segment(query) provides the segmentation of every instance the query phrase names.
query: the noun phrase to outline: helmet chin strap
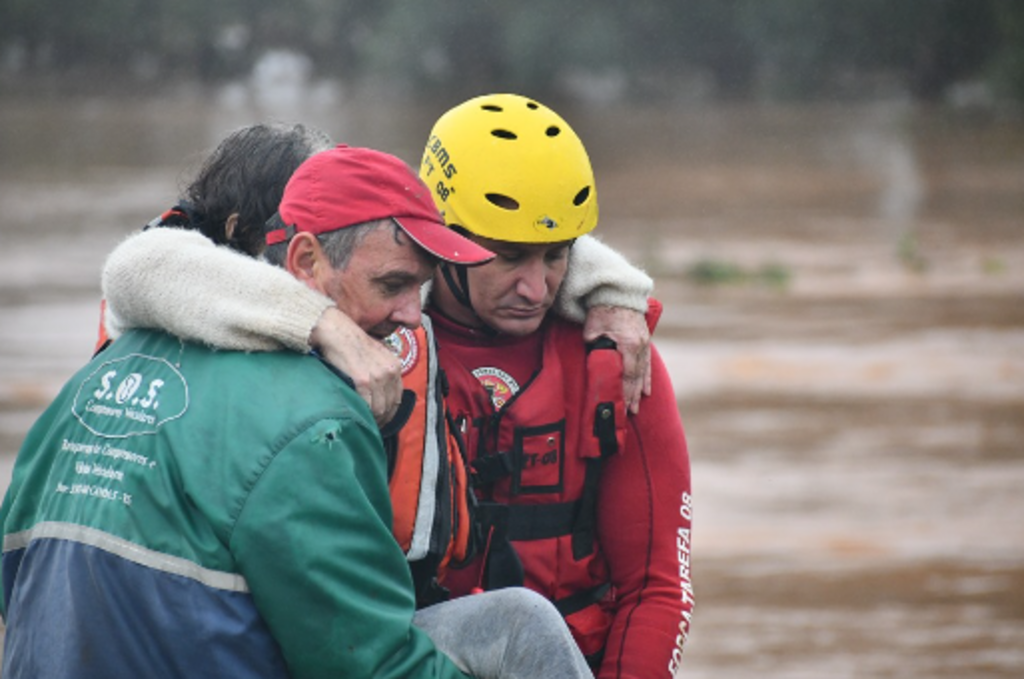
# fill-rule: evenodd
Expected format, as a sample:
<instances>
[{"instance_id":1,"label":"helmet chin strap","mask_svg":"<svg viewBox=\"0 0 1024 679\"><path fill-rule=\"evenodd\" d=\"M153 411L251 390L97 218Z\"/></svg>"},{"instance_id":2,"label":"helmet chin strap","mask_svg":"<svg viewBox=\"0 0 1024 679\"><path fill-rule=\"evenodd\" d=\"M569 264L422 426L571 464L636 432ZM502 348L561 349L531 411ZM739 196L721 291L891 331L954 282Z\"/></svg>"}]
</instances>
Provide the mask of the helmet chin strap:
<instances>
[{"instance_id":1,"label":"helmet chin strap","mask_svg":"<svg viewBox=\"0 0 1024 679\"><path fill-rule=\"evenodd\" d=\"M451 264L443 261L440 265L441 272L444 280L456 301L465 307L474 312L471 301L469 297L469 287L467 270L465 266ZM458 276L458 281L454 280L456 275ZM453 269L456 271L453 276Z\"/></svg>"},{"instance_id":2,"label":"helmet chin strap","mask_svg":"<svg viewBox=\"0 0 1024 679\"><path fill-rule=\"evenodd\" d=\"M445 283L456 301L473 313L479 322L481 331L488 335L497 335L498 331L492 328L481 319L473 307L469 295L469 287L467 266L442 262L439 266Z\"/></svg>"}]
</instances>

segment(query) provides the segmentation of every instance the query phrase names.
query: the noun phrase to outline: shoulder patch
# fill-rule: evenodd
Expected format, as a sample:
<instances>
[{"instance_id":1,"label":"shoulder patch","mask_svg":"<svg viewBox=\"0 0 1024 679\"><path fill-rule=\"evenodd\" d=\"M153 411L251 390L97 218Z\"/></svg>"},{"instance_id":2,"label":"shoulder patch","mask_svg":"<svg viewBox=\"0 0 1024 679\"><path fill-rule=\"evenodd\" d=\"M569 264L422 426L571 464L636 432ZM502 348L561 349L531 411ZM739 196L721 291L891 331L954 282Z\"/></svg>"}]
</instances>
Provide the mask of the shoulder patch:
<instances>
[{"instance_id":1,"label":"shoulder patch","mask_svg":"<svg viewBox=\"0 0 1024 679\"><path fill-rule=\"evenodd\" d=\"M414 332L408 328L402 327L384 339L384 342L401 361L401 368L403 377L410 372L417 362L420 354L419 346Z\"/></svg>"}]
</instances>

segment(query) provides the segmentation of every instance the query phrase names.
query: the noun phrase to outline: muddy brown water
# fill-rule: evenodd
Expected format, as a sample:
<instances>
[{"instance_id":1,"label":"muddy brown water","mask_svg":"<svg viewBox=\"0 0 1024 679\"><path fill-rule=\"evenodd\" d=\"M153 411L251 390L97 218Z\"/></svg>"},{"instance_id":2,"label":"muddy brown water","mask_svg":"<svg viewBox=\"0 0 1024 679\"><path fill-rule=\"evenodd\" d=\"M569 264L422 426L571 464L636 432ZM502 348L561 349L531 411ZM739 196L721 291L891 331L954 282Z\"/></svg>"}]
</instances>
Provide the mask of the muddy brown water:
<instances>
[{"instance_id":1,"label":"muddy brown water","mask_svg":"<svg viewBox=\"0 0 1024 679\"><path fill-rule=\"evenodd\" d=\"M597 171L604 237L654 274L666 310L655 338L670 368L691 447L696 504L693 569L698 604L682 677L1024 677L1024 121L924 111L897 101L834 107L627 110L614 106L564 108L591 149ZM356 105L342 88L311 86L272 100L241 84L214 93L186 90L159 99L5 99L0 105L0 483L4 488L24 433L66 379L88 359L95 334L99 272L105 254L127 233L167 206L203 151L235 126L266 118L310 121L351 144L378 146L413 161L431 121L442 109L387 101Z\"/></svg>"}]
</instances>

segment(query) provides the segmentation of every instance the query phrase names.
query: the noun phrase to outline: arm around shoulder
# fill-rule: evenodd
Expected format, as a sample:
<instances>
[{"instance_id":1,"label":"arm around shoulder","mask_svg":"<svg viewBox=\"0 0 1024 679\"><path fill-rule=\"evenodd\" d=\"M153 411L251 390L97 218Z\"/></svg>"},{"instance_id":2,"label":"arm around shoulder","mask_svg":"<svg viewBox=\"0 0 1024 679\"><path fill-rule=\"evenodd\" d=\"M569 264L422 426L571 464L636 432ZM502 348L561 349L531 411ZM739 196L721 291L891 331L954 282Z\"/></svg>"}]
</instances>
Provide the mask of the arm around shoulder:
<instances>
[{"instance_id":1,"label":"arm around shoulder","mask_svg":"<svg viewBox=\"0 0 1024 679\"><path fill-rule=\"evenodd\" d=\"M556 313L570 320L581 322L585 319L588 310L596 306L609 306L625 308L644 313L647 308L647 301L653 289L653 280L643 271L629 262L624 256L591 235L584 235L576 240L571 250L568 270L556 301Z\"/></svg>"},{"instance_id":2,"label":"arm around shoulder","mask_svg":"<svg viewBox=\"0 0 1024 679\"><path fill-rule=\"evenodd\" d=\"M623 381L627 408L634 413L639 411L642 396L650 392L649 331L644 318L654 283L646 273L630 264L621 254L589 235L578 238L571 251L568 271L556 302L555 311L562 317L584 324L584 340L590 343L602 335L615 341L623 360Z\"/></svg>"},{"instance_id":3,"label":"arm around shoulder","mask_svg":"<svg viewBox=\"0 0 1024 679\"><path fill-rule=\"evenodd\" d=\"M308 288L284 270L213 243L198 232L171 228L155 228L133 235L124 241L108 256L103 272L102 287L107 306L106 324L111 338L135 326L162 329L185 339L227 349L261 351L285 348L307 352L310 333L324 311L333 304L330 299Z\"/></svg>"}]
</instances>

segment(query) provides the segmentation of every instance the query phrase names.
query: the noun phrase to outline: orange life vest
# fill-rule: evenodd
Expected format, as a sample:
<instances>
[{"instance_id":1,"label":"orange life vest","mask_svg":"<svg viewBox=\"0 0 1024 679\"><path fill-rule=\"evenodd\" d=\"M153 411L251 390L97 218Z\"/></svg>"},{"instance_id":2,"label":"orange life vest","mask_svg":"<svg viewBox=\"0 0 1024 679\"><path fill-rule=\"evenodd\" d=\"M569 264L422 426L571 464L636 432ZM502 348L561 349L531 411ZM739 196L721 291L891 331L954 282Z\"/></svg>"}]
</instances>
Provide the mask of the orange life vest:
<instances>
[{"instance_id":1,"label":"orange life vest","mask_svg":"<svg viewBox=\"0 0 1024 679\"><path fill-rule=\"evenodd\" d=\"M107 346L111 340L110 339L105 327L106 305L105 299L101 299L100 304L100 314L98 328L97 340L94 349L94 355Z\"/></svg>"},{"instance_id":2,"label":"orange life vest","mask_svg":"<svg viewBox=\"0 0 1024 679\"><path fill-rule=\"evenodd\" d=\"M451 422L445 400L447 388L444 374L439 367L436 347L428 318L424 316L422 327L415 330L402 328L385 340L402 360L403 387L416 395L411 414L394 436L385 436L385 449L388 455L389 484L393 513L393 534L406 555L416 584L418 606L428 605L447 596L437 583L449 564L460 564L473 556L473 497L469 489L461 440Z\"/></svg>"}]
</instances>

